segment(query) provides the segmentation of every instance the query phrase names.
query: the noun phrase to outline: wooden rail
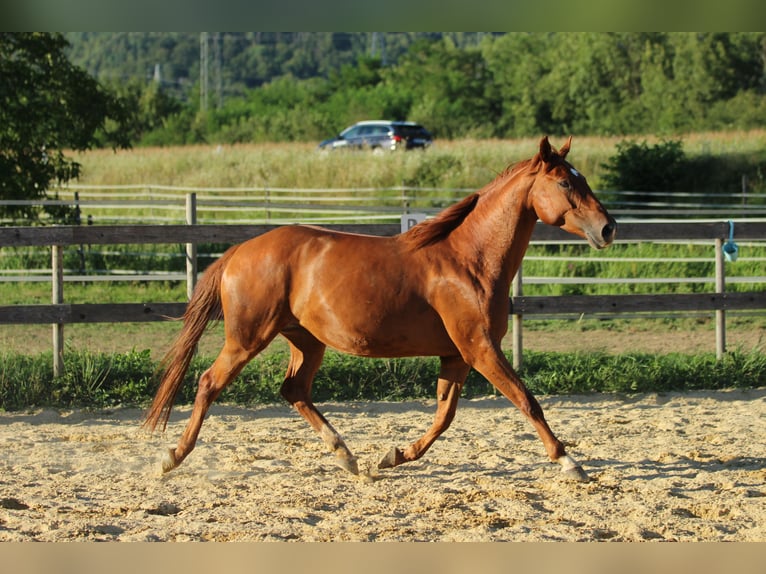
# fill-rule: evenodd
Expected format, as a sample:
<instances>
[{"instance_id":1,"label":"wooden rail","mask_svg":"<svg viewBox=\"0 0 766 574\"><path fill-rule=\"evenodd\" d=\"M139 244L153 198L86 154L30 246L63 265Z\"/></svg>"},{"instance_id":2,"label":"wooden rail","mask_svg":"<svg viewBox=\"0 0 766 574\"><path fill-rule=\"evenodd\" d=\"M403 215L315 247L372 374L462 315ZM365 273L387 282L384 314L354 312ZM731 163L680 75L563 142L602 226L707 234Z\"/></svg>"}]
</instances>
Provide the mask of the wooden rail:
<instances>
[{"instance_id":1,"label":"wooden rail","mask_svg":"<svg viewBox=\"0 0 766 574\"><path fill-rule=\"evenodd\" d=\"M52 246L52 303L48 305L0 305L0 324L53 324L54 372L63 373L63 326L68 323L157 321L180 316L185 308L185 303L70 304L64 303L62 261L62 247L70 245L95 244L155 244L178 243L187 244L187 283L190 291L196 281L196 243L237 243L272 229L277 225L194 225L192 220L188 225L68 226L34 227L0 227L0 246ZM680 294L528 297L523 295L521 271L517 276L510 299L513 330L513 352L515 365L520 367L522 355L522 316L527 315L596 314L615 314L631 312L701 311L716 312L716 351L719 358L725 353L725 312L729 310L766 309L766 291L725 293L724 258L721 247L729 235L729 223L677 221L673 222L620 222L618 228L618 242L658 241L711 241L716 247L716 289L714 293ZM400 224L333 224L325 227L341 231L387 236L401 232ZM735 223L737 240L766 240L766 221L745 221ZM531 239L535 242L571 243L572 236L556 228L538 224Z\"/></svg>"},{"instance_id":2,"label":"wooden rail","mask_svg":"<svg viewBox=\"0 0 766 574\"><path fill-rule=\"evenodd\" d=\"M476 190L472 188L448 188L405 186L334 188L315 189L266 187L196 187L143 184L109 185L68 184L55 190L57 199L31 200L0 200L0 206L18 206L33 207L50 206L75 208L83 220L103 224L150 223L155 224L184 223L184 198L192 195L197 198L198 219L202 223L274 223L283 224L296 221L320 223L394 221L403 213L414 210L434 214L442 209L432 203L450 204L457 197ZM726 193L669 192L652 194L649 202L645 192L611 190L597 191L598 196L604 198L609 211L616 217L665 218L717 218L723 216L741 218L766 216L766 206L759 195L748 195L744 184L741 192Z\"/></svg>"},{"instance_id":3,"label":"wooden rail","mask_svg":"<svg viewBox=\"0 0 766 574\"><path fill-rule=\"evenodd\" d=\"M97 244L138 244L239 242L273 229L277 225L228 224L194 225L179 224L175 225L118 225L96 226L0 227L0 246L35 246ZM727 221L713 222L683 221L661 222L637 222L625 221L618 223L618 242L628 242L668 240L672 241L721 240L728 238L729 226ZM323 226L329 229L375 235L394 235L400 231L400 224L396 223L366 224L330 224ZM766 240L766 222L762 221L735 222L736 240ZM560 229L538 223L531 241L558 243L570 243L573 237Z\"/></svg>"}]
</instances>

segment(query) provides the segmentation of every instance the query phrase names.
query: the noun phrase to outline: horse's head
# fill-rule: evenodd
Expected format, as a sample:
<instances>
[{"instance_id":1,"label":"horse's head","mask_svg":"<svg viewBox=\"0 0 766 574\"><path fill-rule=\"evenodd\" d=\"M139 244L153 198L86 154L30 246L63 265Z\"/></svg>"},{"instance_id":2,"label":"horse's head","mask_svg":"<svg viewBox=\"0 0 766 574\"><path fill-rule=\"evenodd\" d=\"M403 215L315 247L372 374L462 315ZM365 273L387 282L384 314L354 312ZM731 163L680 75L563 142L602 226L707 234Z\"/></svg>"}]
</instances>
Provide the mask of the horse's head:
<instances>
[{"instance_id":1,"label":"horse's head","mask_svg":"<svg viewBox=\"0 0 766 574\"><path fill-rule=\"evenodd\" d=\"M592 247L599 249L606 247L612 242L615 236L616 223L592 192L584 176L565 160L571 144L571 138L557 151L552 148L546 136L541 139L538 153L532 158L529 168L534 180L528 196L530 204L540 220L586 239Z\"/></svg>"}]
</instances>

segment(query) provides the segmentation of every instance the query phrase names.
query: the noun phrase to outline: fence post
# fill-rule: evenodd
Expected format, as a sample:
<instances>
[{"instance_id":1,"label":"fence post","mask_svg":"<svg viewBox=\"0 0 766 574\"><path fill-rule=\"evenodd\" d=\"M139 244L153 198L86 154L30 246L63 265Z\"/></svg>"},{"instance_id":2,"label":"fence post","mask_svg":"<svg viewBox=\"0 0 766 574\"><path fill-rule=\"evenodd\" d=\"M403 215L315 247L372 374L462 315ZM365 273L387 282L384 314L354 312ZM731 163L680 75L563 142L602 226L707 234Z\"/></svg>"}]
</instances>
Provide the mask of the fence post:
<instances>
[{"instance_id":1,"label":"fence post","mask_svg":"<svg viewBox=\"0 0 766 574\"><path fill-rule=\"evenodd\" d=\"M411 189L413 196L407 196L408 190L402 181L401 192L401 198L403 211L404 215L409 214L411 205L411 200L415 198L415 191Z\"/></svg>"},{"instance_id":2,"label":"fence post","mask_svg":"<svg viewBox=\"0 0 766 574\"><path fill-rule=\"evenodd\" d=\"M723 250L723 240L720 238L715 238L715 281L716 293L723 295L725 291L725 264ZM716 324L716 356L718 360L722 359L726 351L725 316L725 310L721 309L715 310Z\"/></svg>"},{"instance_id":3,"label":"fence post","mask_svg":"<svg viewBox=\"0 0 766 574\"><path fill-rule=\"evenodd\" d=\"M62 304L64 300L63 291L63 247L59 245L52 245L51 250L52 286L52 304L56 305ZM63 375L64 371L63 351L64 345L64 324L60 322L52 324L53 362L53 377L57 378Z\"/></svg>"},{"instance_id":4,"label":"fence post","mask_svg":"<svg viewBox=\"0 0 766 574\"><path fill-rule=\"evenodd\" d=\"M746 174L743 174L741 181L741 192L742 206L745 207L747 202L747 197L748 179Z\"/></svg>"},{"instance_id":5,"label":"fence post","mask_svg":"<svg viewBox=\"0 0 766 574\"><path fill-rule=\"evenodd\" d=\"M522 338L523 340L522 329L522 314L514 313L512 309L512 356L514 369L519 370L522 365L523 355ZM520 297L523 291L522 284L522 268L520 265L512 283L512 297Z\"/></svg>"},{"instance_id":6,"label":"fence post","mask_svg":"<svg viewBox=\"0 0 766 574\"><path fill-rule=\"evenodd\" d=\"M186 243L186 265L187 299L191 299L196 284L198 267L197 260L197 247L196 243ZM189 225L195 225L197 222L196 203L196 193L193 192L186 195L186 223Z\"/></svg>"}]
</instances>

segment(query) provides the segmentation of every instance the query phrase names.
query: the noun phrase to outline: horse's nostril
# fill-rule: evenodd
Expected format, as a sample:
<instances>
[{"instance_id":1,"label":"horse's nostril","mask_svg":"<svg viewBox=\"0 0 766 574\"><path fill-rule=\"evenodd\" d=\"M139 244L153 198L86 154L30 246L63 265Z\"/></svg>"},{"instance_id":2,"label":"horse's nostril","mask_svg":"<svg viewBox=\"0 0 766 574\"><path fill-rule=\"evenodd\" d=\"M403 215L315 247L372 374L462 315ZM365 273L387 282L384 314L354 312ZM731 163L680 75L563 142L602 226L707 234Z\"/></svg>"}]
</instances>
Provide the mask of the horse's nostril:
<instances>
[{"instance_id":1,"label":"horse's nostril","mask_svg":"<svg viewBox=\"0 0 766 574\"><path fill-rule=\"evenodd\" d=\"M605 225L602 231L602 236L605 241L611 241L614 235L615 231L615 227L616 227L614 223L610 223Z\"/></svg>"}]
</instances>

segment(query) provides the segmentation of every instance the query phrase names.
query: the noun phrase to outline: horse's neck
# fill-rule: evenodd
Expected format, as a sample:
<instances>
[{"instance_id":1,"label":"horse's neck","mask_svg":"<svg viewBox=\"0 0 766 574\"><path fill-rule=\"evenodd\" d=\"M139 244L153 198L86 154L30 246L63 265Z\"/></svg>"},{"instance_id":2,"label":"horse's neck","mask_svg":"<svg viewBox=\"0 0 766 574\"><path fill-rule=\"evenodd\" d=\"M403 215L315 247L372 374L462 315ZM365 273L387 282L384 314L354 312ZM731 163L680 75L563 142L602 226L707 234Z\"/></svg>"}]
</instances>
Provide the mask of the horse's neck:
<instances>
[{"instance_id":1,"label":"horse's neck","mask_svg":"<svg viewBox=\"0 0 766 574\"><path fill-rule=\"evenodd\" d=\"M477 261L490 280L509 285L517 271L530 241L538 215L527 205L528 184L525 178L513 178L513 180L482 190L480 199L474 209L459 228L457 240L475 245Z\"/></svg>"}]
</instances>

